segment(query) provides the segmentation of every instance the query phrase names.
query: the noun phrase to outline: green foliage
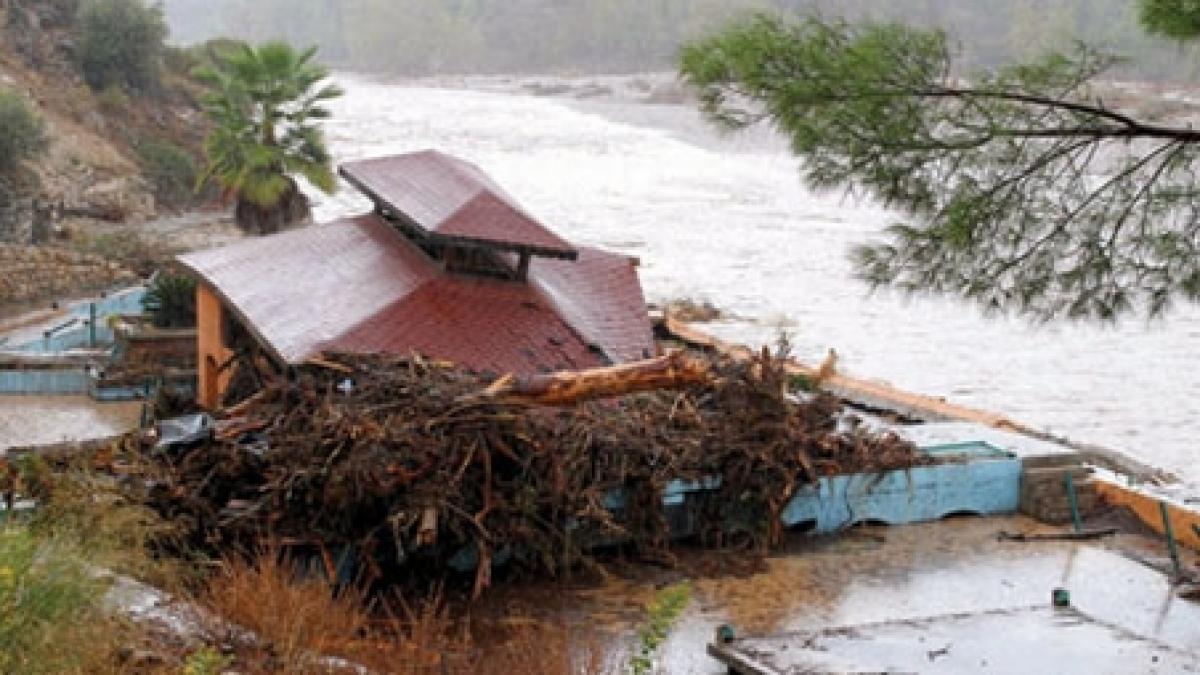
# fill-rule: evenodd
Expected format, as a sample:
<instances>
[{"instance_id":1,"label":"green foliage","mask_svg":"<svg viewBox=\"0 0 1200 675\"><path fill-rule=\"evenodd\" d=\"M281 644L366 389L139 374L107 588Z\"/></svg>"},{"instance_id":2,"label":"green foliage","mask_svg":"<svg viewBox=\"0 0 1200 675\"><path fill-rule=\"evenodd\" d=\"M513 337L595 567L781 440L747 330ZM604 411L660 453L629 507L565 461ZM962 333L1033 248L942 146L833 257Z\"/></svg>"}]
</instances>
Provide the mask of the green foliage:
<instances>
[{"instance_id":1,"label":"green foliage","mask_svg":"<svg viewBox=\"0 0 1200 675\"><path fill-rule=\"evenodd\" d=\"M716 36L687 45L681 56L681 72L699 91L704 112L715 122L737 129L767 118L790 138L793 150L804 160L803 177L815 189L846 188L872 196L907 216L890 230L890 242L859 247L853 256L860 276L873 285L890 285L906 291L958 294L992 310L1012 310L1041 319L1060 317L1112 320L1130 311L1158 315L1175 299L1200 300L1200 261L1193 251L1200 225L1195 172L1200 132L1142 122L1098 104L1089 84L1116 64L1114 57L1085 46L981 72L965 80L955 72L951 44L944 33L892 23L852 23L811 18L798 23L762 16L735 24Z\"/></svg>"},{"instance_id":2,"label":"green foliage","mask_svg":"<svg viewBox=\"0 0 1200 675\"><path fill-rule=\"evenodd\" d=\"M116 483L91 471L91 458L81 458L76 468L53 467L43 458L29 454L0 471L0 481L19 490L19 496L37 501L37 508L19 519L0 513L0 672L37 674L126 672L120 663L120 650L129 645L133 628L111 615L103 601L112 579L108 571L135 575L156 584L177 588L184 567L157 561L151 554L151 542L169 542L170 530L150 509L129 502Z\"/></svg>"},{"instance_id":3,"label":"green foliage","mask_svg":"<svg viewBox=\"0 0 1200 675\"><path fill-rule=\"evenodd\" d=\"M234 664L234 658L222 654L218 651L210 647L203 647L190 655L185 662L183 669L183 675L218 675Z\"/></svg>"},{"instance_id":4,"label":"green foliage","mask_svg":"<svg viewBox=\"0 0 1200 675\"><path fill-rule=\"evenodd\" d=\"M30 108L23 98L12 92L0 90L0 177L10 173L23 161L31 157L45 146L46 141L43 122Z\"/></svg>"},{"instance_id":5,"label":"green foliage","mask_svg":"<svg viewBox=\"0 0 1200 675\"><path fill-rule=\"evenodd\" d=\"M164 273L155 276L142 301L145 311L150 315L155 326L161 328L187 328L196 326L195 281L191 276L179 274L168 274Z\"/></svg>"},{"instance_id":6,"label":"green foliage","mask_svg":"<svg viewBox=\"0 0 1200 675\"><path fill-rule=\"evenodd\" d=\"M99 601L107 585L91 571L79 550L58 540L35 537L27 528L11 524L0 525L0 673L42 673L91 672L107 660L107 646L93 633L108 622L99 610Z\"/></svg>"},{"instance_id":7,"label":"green foliage","mask_svg":"<svg viewBox=\"0 0 1200 675\"><path fill-rule=\"evenodd\" d=\"M95 94L95 99L101 111L109 115L122 115L127 111L131 101L130 96L122 86L114 83L107 86Z\"/></svg>"},{"instance_id":8,"label":"green foliage","mask_svg":"<svg viewBox=\"0 0 1200 675\"><path fill-rule=\"evenodd\" d=\"M80 10L78 21L78 57L84 79L93 90L100 91L114 85L141 92L151 92L158 88L165 41L168 32L161 8L157 5L148 6L141 0L87 0Z\"/></svg>"},{"instance_id":9,"label":"green foliage","mask_svg":"<svg viewBox=\"0 0 1200 675\"><path fill-rule=\"evenodd\" d=\"M271 42L258 47L240 45L218 55L214 66L199 69L195 75L214 89L205 100L205 109L214 126L205 144L208 165L201 177L201 183L212 179L243 201L267 209L277 206L295 189L289 175L299 174L323 191L332 192L336 185L332 164L322 133L314 122L331 116L322 103L343 94L339 88L332 84L320 85L329 73L325 68L312 62L316 48L298 51L283 42Z\"/></svg>"},{"instance_id":10,"label":"green foliage","mask_svg":"<svg viewBox=\"0 0 1200 675\"><path fill-rule=\"evenodd\" d=\"M154 186L156 198L160 205L170 208L181 208L193 200L197 173L196 165L191 155L184 149L168 141L149 138L138 145L137 150L140 164L144 174Z\"/></svg>"},{"instance_id":11,"label":"green foliage","mask_svg":"<svg viewBox=\"0 0 1200 675\"><path fill-rule=\"evenodd\" d=\"M637 632L638 642L631 664L631 671L637 675L643 675L653 672L654 656L658 649L666 640L674 624L690 602L691 596L691 586L685 582L666 587L657 592L647 609L647 617Z\"/></svg>"},{"instance_id":12,"label":"green foliage","mask_svg":"<svg viewBox=\"0 0 1200 675\"><path fill-rule=\"evenodd\" d=\"M1141 23L1148 32L1177 40L1189 40L1200 36L1200 3L1196 0L1140 0Z\"/></svg>"}]
</instances>

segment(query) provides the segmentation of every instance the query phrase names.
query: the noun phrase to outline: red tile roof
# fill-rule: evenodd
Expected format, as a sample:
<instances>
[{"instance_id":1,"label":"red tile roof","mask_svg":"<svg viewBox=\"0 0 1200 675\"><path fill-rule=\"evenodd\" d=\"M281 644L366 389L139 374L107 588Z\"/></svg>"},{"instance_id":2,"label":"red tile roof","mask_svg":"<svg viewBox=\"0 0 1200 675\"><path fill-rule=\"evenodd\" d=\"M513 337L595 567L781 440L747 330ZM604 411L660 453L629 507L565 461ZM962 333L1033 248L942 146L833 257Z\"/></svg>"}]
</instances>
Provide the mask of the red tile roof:
<instances>
[{"instance_id":1,"label":"red tile roof","mask_svg":"<svg viewBox=\"0 0 1200 675\"><path fill-rule=\"evenodd\" d=\"M551 255L570 256L576 251L570 244L548 229L527 213L510 196L474 164L433 150L351 162L341 165L341 174L378 204L407 217L426 231L445 237L454 237L493 245L532 248Z\"/></svg>"},{"instance_id":2,"label":"red tile roof","mask_svg":"<svg viewBox=\"0 0 1200 675\"><path fill-rule=\"evenodd\" d=\"M348 329L392 305L397 298L406 296L439 274L437 266L379 217L368 215L324 225L316 225L261 238L250 238L230 246L182 255L178 260L198 274L239 315L244 325L283 361L297 364L320 350L321 345L334 343Z\"/></svg>"},{"instance_id":3,"label":"red tile roof","mask_svg":"<svg viewBox=\"0 0 1200 675\"><path fill-rule=\"evenodd\" d=\"M630 258L598 249L581 247L577 261L542 259L532 261L529 276L530 282L539 292L589 344L601 349L609 361L616 363L653 357L655 346L637 270Z\"/></svg>"},{"instance_id":4,"label":"red tile roof","mask_svg":"<svg viewBox=\"0 0 1200 675\"><path fill-rule=\"evenodd\" d=\"M422 353L466 365L479 371L532 373L548 370L576 369L602 365L605 361L588 347L556 311L526 284L444 275L433 280L352 329L338 339L335 346L338 350L372 352L381 351Z\"/></svg>"},{"instance_id":5,"label":"red tile roof","mask_svg":"<svg viewBox=\"0 0 1200 675\"><path fill-rule=\"evenodd\" d=\"M640 285L630 258L583 246L576 261L534 259L526 282L448 273L380 216L366 215L323 225L316 225L179 257L181 261L212 287L257 339L286 363L299 363L323 351L418 353L449 360L480 371L531 373L633 360L651 355L655 347Z\"/></svg>"}]
</instances>

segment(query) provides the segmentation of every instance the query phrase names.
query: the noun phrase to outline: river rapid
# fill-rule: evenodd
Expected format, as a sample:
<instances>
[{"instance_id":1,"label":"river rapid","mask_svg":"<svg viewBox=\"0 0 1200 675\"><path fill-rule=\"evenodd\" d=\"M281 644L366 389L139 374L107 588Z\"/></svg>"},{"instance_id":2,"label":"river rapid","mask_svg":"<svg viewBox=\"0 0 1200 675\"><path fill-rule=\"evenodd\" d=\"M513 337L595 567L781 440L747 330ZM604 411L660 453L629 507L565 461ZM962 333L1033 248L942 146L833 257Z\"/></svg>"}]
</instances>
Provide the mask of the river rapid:
<instances>
[{"instance_id":1,"label":"river rapid","mask_svg":"<svg viewBox=\"0 0 1200 675\"><path fill-rule=\"evenodd\" d=\"M1149 324L1135 317L1116 327L1068 324L1034 326L1015 318L986 316L971 306L946 298L908 298L888 293L872 294L852 277L847 257L850 246L876 238L897 216L846 194L815 194L801 185L797 160L766 130L726 138L705 126L692 106L552 97L431 83L387 83L347 74L336 76L348 94L337 102L326 132L337 161L436 147L479 164L536 216L569 239L639 257L648 301L683 297L707 300L736 316L706 327L724 338L752 344L772 343L782 328L790 333L795 355L806 361L820 361L831 346L838 350L840 371L1004 414L1060 435L1121 450L1179 474L1192 488L1200 487L1200 466L1193 459L1196 420L1200 418L1200 378L1194 351L1200 333L1200 310L1180 305L1167 319ZM370 206L345 186L334 197L317 197L316 217L328 219L360 212Z\"/></svg>"}]
</instances>

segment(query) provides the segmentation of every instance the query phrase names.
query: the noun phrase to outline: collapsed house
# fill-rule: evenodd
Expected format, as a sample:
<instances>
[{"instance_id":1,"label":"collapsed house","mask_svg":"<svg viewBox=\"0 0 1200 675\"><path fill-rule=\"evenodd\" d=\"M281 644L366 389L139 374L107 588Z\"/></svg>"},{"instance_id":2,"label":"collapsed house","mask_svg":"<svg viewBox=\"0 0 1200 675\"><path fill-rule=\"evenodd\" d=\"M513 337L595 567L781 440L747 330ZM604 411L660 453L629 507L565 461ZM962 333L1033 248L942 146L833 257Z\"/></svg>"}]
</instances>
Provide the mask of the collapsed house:
<instances>
[{"instance_id":1,"label":"collapsed house","mask_svg":"<svg viewBox=\"0 0 1200 675\"><path fill-rule=\"evenodd\" d=\"M323 352L420 354L481 372L528 374L620 363L654 356L656 348L636 268L636 259L568 242L534 218L474 164L433 150L347 163L340 168L341 175L375 204L371 213L181 256L179 261L197 275L198 401L203 407L218 407L230 382L238 346L249 340L280 365L297 366Z\"/></svg>"}]
</instances>

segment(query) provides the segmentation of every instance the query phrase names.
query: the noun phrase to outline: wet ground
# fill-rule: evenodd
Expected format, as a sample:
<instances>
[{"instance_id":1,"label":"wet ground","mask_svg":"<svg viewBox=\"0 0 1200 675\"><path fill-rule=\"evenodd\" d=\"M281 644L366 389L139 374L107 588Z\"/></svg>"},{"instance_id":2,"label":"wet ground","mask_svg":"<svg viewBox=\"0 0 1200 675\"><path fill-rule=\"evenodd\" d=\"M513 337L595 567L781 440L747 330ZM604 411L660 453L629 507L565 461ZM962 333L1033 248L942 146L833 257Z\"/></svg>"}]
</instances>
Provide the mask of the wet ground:
<instances>
[{"instance_id":1,"label":"wet ground","mask_svg":"<svg viewBox=\"0 0 1200 675\"><path fill-rule=\"evenodd\" d=\"M118 435L136 427L140 419L141 403L100 403L83 396L0 396L0 449L16 446L38 445Z\"/></svg>"},{"instance_id":2,"label":"wet ground","mask_svg":"<svg viewBox=\"0 0 1200 675\"><path fill-rule=\"evenodd\" d=\"M1052 672L1055 655L1075 654L1099 633L1110 631L1184 653L1171 658L1200 658L1200 605L1176 598L1164 575L1130 556L1159 559L1166 553L1159 541L1127 533L1099 543L1042 542L1028 543L998 541L997 533L1052 530L1023 517L965 518L924 525L857 528L834 537L798 538L783 552L755 565L748 554L681 553L681 570L635 567L595 586L516 585L497 589L492 610L574 626L580 645L601 636L610 651L621 652L633 644L635 627L644 617L644 606L663 585L690 578L693 598L661 651L661 673L725 673L724 667L705 653L717 626L729 622L742 635L759 635L994 611L1021 613L1031 607L1049 608L1052 588L1069 588L1076 607L1101 624L1059 630L1040 613L1014 624L1029 639L1043 635L1039 660L1024 672ZM888 656L887 642L895 636L881 635L873 649ZM987 645L1003 644L1003 634L984 636ZM923 672L928 661L907 664L907 670ZM1090 672L1109 672L1101 662Z\"/></svg>"}]
</instances>

